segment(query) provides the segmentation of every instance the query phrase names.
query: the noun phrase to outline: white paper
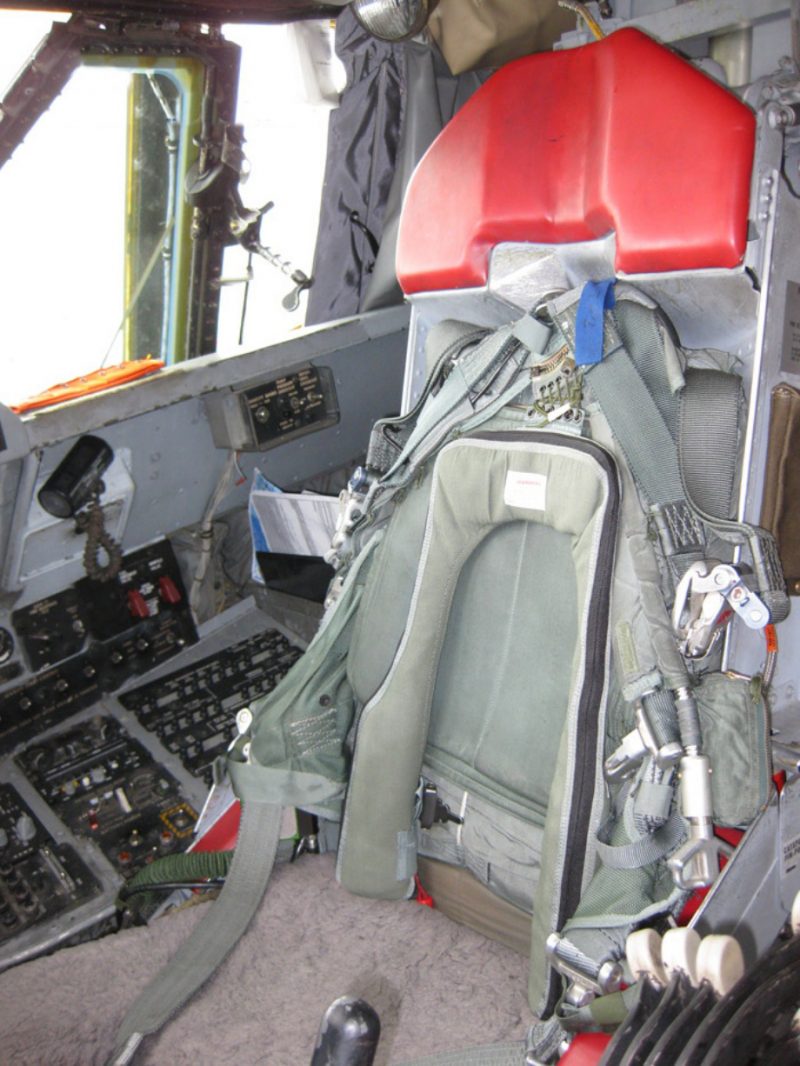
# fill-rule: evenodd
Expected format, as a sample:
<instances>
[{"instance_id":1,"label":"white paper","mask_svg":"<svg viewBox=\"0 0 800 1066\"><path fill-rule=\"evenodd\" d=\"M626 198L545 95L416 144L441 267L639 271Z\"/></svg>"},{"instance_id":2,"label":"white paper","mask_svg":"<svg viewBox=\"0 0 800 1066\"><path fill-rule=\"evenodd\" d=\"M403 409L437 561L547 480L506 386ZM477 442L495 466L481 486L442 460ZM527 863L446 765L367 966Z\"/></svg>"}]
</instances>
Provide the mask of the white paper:
<instances>
[{"instance_id":1,"label":"white paper","mask_svg":"<svg viewBox=\"0 0 800 1066\"><path fill-rule=\"evenodd\" d=\"M338 498L311 494L296 494L254 490L250 497L251 506L260 525L269 551L284 554L323 556L328 550L335 530L339 507Z\"/></svg>"}]
</instances>

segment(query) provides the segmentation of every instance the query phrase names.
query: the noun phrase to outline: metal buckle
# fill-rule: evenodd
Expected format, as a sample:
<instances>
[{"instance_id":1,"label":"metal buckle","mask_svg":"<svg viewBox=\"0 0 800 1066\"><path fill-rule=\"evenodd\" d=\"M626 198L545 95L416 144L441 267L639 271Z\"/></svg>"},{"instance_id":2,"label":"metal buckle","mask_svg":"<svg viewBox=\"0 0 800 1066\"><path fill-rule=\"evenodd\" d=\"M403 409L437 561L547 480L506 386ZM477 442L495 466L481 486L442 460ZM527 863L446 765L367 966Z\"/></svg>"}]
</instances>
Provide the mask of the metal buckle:
<instances>
[{"instance_id":1,"label":"metal buckle","mask_svg":"<svg viewBox=\"0 0 800 1066\"><path fill-rule=\"evenodd\" d=\"M620 745L604 762L604 771L606 779L611 782L624 779L636 770L646 754L651 755L658 767L663 770L669 769L677 763L683 754L683 748L677 741L669 742L660 747L643 701L650 693L646 693L634 703L636 728L624 736Z\"/></svg>"},{"instance_id":2,"label":"metal buckle","mask_svg":"<svg viewBox=\"0 0 800 1066\"><path fill-rule=\"evenodd\" d=\"M574 360L566 345L545 362L532 366L531 371L533 398L532 408L550 423L560 419L578 424L583 421L582 400L583 371L576 367Z\"/></svg>"},{"instance_id":3,"label":"metal buckle","mask_svg":"<svg viewBox=\"0 0 800 1066\"><path fill-rule=\"evenodd\" d=\"M552 933L546 940L546 952L549 964L570 982L565 998L572 1006L579 1007L586 1006L595 996L608 994L618 991L623 979L623 970L621 964L609 959L598 966L590 959L586 957L587 969L582 968L575 958L567 959L559 953L563 938L557 933Z\"/></svg>"},{"instance_id":4,"label":"metal buckle","mask_svg":"<svg viewBox=\"0 0 800 1066\"><path fill-rule=\"evenodd\" d=\"M678 638L681 652L686 658L697 659L705 657L715 645L724 626L734 611L750 629L760 629L767 625L770 619L769 611L756 593L749 589L735 567L712 559L692 564L678 583L672 615L672 624Z\"/></svg>"}]
</instances>

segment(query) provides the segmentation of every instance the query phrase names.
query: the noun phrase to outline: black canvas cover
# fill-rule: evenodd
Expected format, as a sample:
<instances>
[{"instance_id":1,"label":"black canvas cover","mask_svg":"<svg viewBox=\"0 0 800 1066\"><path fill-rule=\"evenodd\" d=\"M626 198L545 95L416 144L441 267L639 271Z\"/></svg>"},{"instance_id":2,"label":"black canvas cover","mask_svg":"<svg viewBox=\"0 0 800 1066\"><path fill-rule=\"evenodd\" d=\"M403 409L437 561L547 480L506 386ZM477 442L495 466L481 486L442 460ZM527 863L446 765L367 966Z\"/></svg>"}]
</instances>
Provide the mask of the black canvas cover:
<instances>
[{"instance_id":1,"label":"black canvas cover","mask_svg":"<svg viewBox=\"0 0 800 1066\"><path fill-rule=\"evenodd\" d=\"M392 45L369 36L346 7L337 19L336 50L347 71L347 83L339 107L331 113L319 227L306 320L311 325L402 302L394 268L396 236L404 191L416 163L448 120L484 79L486 74L473 73L452 77L436 49L415 41Z\"/></svg>"}]
</instances>

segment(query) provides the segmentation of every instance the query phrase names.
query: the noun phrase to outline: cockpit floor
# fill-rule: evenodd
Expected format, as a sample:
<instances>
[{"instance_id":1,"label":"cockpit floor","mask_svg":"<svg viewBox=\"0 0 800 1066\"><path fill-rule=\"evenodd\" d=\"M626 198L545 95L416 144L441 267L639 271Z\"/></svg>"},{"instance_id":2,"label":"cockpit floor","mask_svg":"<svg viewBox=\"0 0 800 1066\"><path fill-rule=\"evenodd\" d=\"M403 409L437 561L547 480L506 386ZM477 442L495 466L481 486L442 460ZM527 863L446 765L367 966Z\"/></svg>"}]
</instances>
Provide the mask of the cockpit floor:
<instances>
[{"instance_id":1,"label":"cockpit floor","mask_svg":"<svg viewBox=\"0 0 800 1066\"><path fill-rule=\"evenodd\" d=\"M250 929L215 978L161 1034L143 1043L135 1062L174 1066L234 1062L241 1066L306 1066L310 1061L318 1026L325 1008L341 994L355 994L367 999L381 1015L382 1033L376 1066L383 1066L419 1056L507 1040L522 1040L532 1019L526 999L528 959L453 922L439 912L416 904L370 900L352 896L335 882L332 856L302 856L295 864L277 866L267 894ZM145 927L128 930L21 965L0 976L0 1054L5 1064L64 1066L100 1066L109 1058L117 1025L140 989L171 956L210 903L176 912Z\"/></svg>"}]
</instances>

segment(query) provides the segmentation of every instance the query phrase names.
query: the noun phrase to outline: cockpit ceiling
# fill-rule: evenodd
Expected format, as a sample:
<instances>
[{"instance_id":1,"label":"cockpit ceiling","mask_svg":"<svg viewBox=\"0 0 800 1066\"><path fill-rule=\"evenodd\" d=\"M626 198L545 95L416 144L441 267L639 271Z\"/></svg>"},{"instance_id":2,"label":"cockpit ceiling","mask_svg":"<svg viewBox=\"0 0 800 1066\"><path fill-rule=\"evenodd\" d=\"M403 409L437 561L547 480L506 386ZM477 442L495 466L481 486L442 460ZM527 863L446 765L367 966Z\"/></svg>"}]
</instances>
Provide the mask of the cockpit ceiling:
<instances>
[{"instance_id":1,"label":"cockpit ceiling","mask_svg":"<svg viewBox=\"0 0 800 1066\"><path fill-rule=\"evenodd\" d=\"M258 23L275 23L314 18L319 18L337 14L341 7L299 0L204 0L125 0L114 4L98 0L0 0L0 8L91 13L117 18L124 17L172 18L221 23L237 22Z\"/></svg>"}]
</instances>

